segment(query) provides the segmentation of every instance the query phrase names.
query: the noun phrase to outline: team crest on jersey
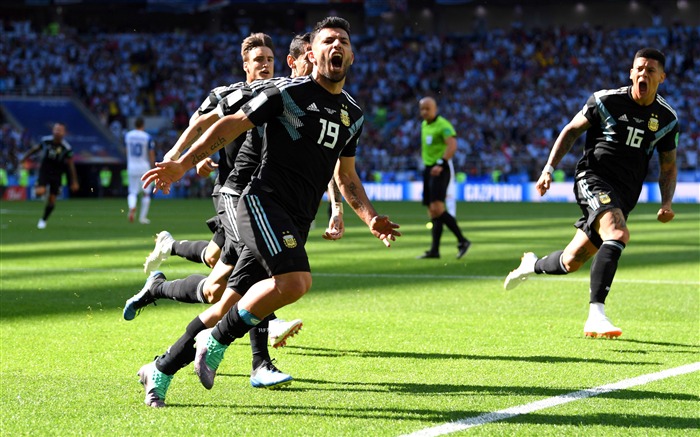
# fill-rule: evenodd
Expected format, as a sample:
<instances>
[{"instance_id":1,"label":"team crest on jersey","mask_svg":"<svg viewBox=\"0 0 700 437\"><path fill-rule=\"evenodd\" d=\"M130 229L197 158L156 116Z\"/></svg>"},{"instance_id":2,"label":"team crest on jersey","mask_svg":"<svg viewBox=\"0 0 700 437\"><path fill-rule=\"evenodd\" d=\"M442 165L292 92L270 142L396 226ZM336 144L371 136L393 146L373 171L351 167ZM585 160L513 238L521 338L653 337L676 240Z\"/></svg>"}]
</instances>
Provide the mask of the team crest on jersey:
<instances>
[{"instance_id":1,"label":"team crest on jersey","mask_svg":"<svg viewBox=\"0 0 700 437\"><path fill-rule=\"evenodd\" d=\"M599 195L599 199L601 204L608 204L612 201L611 200L609 196L608 193L600 193Z\"/></svg>"},{"instance_id":2,"label":"team crest on jersey","mask_svg":"<svg viewBox=\"0 0 700 437\"><path fill-rule=\"evenodd\" d=\"M648 122L648 127L652 132L656 132L658 130L659 126L659 122L656 115L652 113L652 115Z\"/></svg>"},{"instance_id":3,"label":"team crest on jersey","mask_svg":"<svg viewBox=\"0 0 700 437\"><path fill-rule=\"evenodd\" d=\"M285 246L286 247L290 249L297 247L297 242L293 235L287 234L283 236L283 242Z\"/></svg>"},{"instance_id":4,"label":"team crest on jersey","mask_svg":"<svg viewBox=\"0 0 700 437\"><path fill-rule=\"evenodd\" d=\"M340 116L341 121L344 126L349 127L350 125L350 118L348 113L345 109L341 109Z\"/></svg>"}]
</instances>

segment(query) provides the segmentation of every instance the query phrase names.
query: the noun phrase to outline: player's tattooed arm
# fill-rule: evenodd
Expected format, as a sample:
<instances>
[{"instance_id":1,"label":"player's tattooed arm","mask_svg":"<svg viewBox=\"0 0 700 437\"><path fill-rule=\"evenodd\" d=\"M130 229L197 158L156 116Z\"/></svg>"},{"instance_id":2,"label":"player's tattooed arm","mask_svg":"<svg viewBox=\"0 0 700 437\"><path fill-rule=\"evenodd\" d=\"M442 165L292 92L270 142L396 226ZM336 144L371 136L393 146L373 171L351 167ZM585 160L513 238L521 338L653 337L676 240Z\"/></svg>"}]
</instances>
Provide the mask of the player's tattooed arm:
<instances>
[{"instance_id":1,"label":"player's tattooed arm","mask_svg":"<svg viewBox=\"0 0 700 437\"><path fill-rule=\"evenodd\" d=\"M193 150L191 156L191 162L193 166L210 156L221 148L226 144L226 138L220 137L211 142L208 150L200 150L202 151Z\"/></svg>"},{"instance_id":2,"label":"player's tattooed arm","mask_svg":"<svg viewBox=\"0 0 700 437\"><path fill-rule=\"evenodd\" d=\"M659 152L659 162L660 166L659 183L662 207L669 208L671 204L675 191L677 179L676 152L676 149L664 152Z\"/></svg>"},{"instance_id":3,"label":"player's tattooed arm","mask_svg":"<svg viewBox=\"0 0 700 437\"><path fill-rule=\"evenodd\" d=\"M549 157L548 164L556 167L571 149L578 138L591 126L587 119L582 113L578 113L564 128L560 133L554 144Z\"/></svg>"}]
</instances>

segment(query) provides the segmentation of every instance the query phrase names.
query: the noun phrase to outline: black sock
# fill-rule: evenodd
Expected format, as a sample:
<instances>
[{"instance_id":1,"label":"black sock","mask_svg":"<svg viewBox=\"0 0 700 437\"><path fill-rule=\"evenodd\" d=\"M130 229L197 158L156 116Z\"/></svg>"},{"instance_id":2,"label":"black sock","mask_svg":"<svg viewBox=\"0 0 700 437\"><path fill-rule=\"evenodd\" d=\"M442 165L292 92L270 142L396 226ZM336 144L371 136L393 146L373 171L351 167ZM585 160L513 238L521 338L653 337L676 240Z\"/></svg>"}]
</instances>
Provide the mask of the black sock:
<instances>
[{"instance_id":1,"label":"black sock","mask_svg":"<svg viewBox=\"0 0 700 437\"><path fill-rule=\"evenodd\" d=\"M604 304L611 287L617 268L619 259L624 248L625 244L617 240L605 240L602 244L592 263L590 271L590 303L600 303Z\"/></svg>"},{"instance_id":2,"label":"black sock","mask_svg":"<svg viewBox=\"0 0 700 437\"><path fill-rule=\"evenodd\" d=\"M269 320L271 320L270 316L268 316L259 324L249 330L250 343L252 354L252 366L253 370L260 366L264 362L268 362L271 360L268 348L268 332Z\"/></svg>"},{"instance_id":3,"label":"black sock","mask_svg":"<svg viewBox=\"0 0 700 437\"><path fill-rule=\"evenodd\" d=\"M207 303L202 295L202 288L207 277L203 275L191 275L184 279L163 282L162 285L153 287L152 292L155 297L160 298L166 298L185 303Z\"/></svg>"},{"instance_id":4,"label":"black sock","mask_svg":"<svg viewBox=\"0 0 700 437\"><path fill-rule=\"evenodd\" d=\"M238 303L236 303L224 316L221 321L219 321L213 330L212 333L213 338L223 345L230 345L235 339L243 337L254 325L249 325L239 316Z\"/></svg>"},{"instance_id":5,"label":"black sock","mask_svg":"<svg viewBox=\"0 0 700 437\"><path fill-rule=\"evenodd\" d=\"M442 215L438 217L450 230L454 234L457 239L459 243L466 241L466 239L463 235L456 220L449 212L445 210Z\"/></svg>"},{"instance_id":6,"label":"black sock","mask_svg":"<svg viewBox=\"0 0 700 437\"><path fill-rule=\"evenodd\" d=\"M440 242L443 230L443 222L438 218L431 219L432 227L431 232L432 238L432 242L430 252L435 254L439 254Z\"/></svg>"},{"instance_id":7,"label":"black sock","mask_svg":"<svg viewBox=\"0 0 700 437\"><path fill-rule=\"evenodd\" d=\"M195 347L195 336L200 332L206 329L206 327L199 317L195 317L188 325L185 332L164 354L157 358L155 365L158 370L168 375L174 375L177 371L186 366L194 360L196 350Z\"/></svg>"},{"instance_id":8,"label":"black sock","mask_svg":"<svg viewBox=\"0 0 700 437\"><path fill-rule=\"evenodd\" d=\"M182 241L175 241L172 246L171 255L175 255L196 263L202 263L206 264L204 261L204 255L209 244L209 241L192 241L184 240Z\"/></svg>"},{"instance_id":9,"label":"black sock","mask_svg":"<svg viewBox=\"0 0 700 437\"><path fill-rule=\"evenodd\" d=\"M44 221L48 220L48 219L55 207L55 205L53 204L48 204L45 206L44 213L42 218Z\"/></svg>"},{"instance_id":10,"label":"black sock","mask_svg":"<svg viewBox=\"0 0 700 437\"><path fill-rule=\"evenodd\" d=\"M536 274L564 275L569 273L563 265L561 259L564 250L560 250L551 253L545 257L541 258L536 261L534 270Z\"/></svg>"}]
</instances>

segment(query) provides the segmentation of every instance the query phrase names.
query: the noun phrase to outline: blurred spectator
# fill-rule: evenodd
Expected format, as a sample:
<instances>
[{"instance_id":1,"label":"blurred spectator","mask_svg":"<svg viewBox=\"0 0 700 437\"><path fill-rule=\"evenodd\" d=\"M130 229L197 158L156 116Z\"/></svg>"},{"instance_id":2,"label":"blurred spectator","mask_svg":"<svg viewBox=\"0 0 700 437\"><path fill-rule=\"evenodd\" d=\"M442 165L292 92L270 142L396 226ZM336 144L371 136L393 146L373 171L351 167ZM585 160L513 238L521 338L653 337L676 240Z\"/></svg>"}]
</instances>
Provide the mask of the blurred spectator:
<instances>
[{"instance_id":1,"label":"blurred spectator","mask_svg":"<svg viewBox=\"0 0 700 437\"><path fill-rule=\"evenodd\" d=\"M627 54L645 45L661 48L668 56L667 74L674 78L660 86L660 92L677 111L681 122L681 142L679 146L679 169L697 170L700 123L700 89L695 82L700 74L700 63L696 60L700 37L700 28L675 24L665 27L606 29L593 27L525 29L517 25L510 29L479 30L468 36L414 34L408 27L399 36L386 29L369 28L366 34L353 34L355 61L346 86L349 92L357 98L367 117L357 156L358 173L367 181L379 172L385 180L419 180L421 167L416 107L418 96L433 95L441 108L441 114L453 122L460 143L454 160L456 170L473 178L491 179L491 168L498 168L505 177L540 172L555 136L568 121L567 116L582 107L590 93L614 83L624 87L630 82L625 72L629 70ZM172 145L207 92L215 86L245 80L238 53L241 40L251 29L242 27L238 33L202 34L185 32L152 34L138 33L81 35L64 28L56 36L35 31L29 22L14 23L11 31L0 33L0 93L31 95L71 94L80 98L103 123L121 137L127 118L145 115L161 116L170 121L170 128L154 133L159 149L158 157ZM17 165L11 161L23 138L3 126L1 159L4 165ZM278 45L277 62L283 64L289 33L266 28ZM560 166L567 176L572 176L577 153L570 153ZM190 192L198 184L189 183Z\"/></svg>"}]
</instances>

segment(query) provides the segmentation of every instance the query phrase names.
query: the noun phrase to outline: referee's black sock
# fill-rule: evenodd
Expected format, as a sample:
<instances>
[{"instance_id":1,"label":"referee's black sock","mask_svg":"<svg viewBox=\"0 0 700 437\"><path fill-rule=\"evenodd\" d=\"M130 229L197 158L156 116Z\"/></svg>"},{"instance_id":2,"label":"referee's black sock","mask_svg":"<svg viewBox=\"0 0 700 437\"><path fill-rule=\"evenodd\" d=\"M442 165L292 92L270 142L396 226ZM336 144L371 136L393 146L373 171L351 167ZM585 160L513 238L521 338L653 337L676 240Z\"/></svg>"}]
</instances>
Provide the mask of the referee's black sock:
<instances>
[{"instance_id":1,"label":"referee's black sock","mask_svg":"<svg viewBox=\"0 0 700 437\"><path fill-rule=\"evenodd\" d=\"M209 303L203 298L202 288L207 277L203 275L190 275L187 278L164 282L160 287L155 287L151 291L154 296L158 298L165 298L174 300L179 302L190 303Z\"/></svg>"},{"instance_id":2,"label":"referee's black sock","mask_svg":"<svg viewBox=\"0 0 700 437\"><path fill-rule=\"evenodd\" d=\"M224 316L217 324L212 331L212 337L221 344L228 346L237 338L241 338L251 329L262 321L244 309L239 310L237 302Z\"/></svg>"},{"instance_id":3,"label":"referee's black sock","mask_svg":"<svg viewBox=\"0 0 700 437\"><path fill-rule=\"evenodd\" d=\"M206 329L205 325L198 316L189 323L184 334L161 356L157 358L155 365L158 370L168 375L174 375L180 369L186 366L194 360L196 351L195 346L195 336L200 332Z\"/></svg>"},{"instance_id":4,"label":"referee's black sock","mask_svg":"<svg viewBox=\"0 0 700 437\"><path fill-rule=\"evenodd\" d=\"M44 213L42 219L43 220L45 221L48 220L48 219L55 207L55 205L53 204L48 204L45 206Z\"/></svg>"},{"instance_id":5,"label":"referee's black sock","mask_svg":"<svg viewBox=\"0 0 700 437\"><path fill-rule=\"evenodd\" d=\"M439 254L440 242L443 230L443 222L438 218L431 219L432 227L431 229L432 241L430 252L434 254Z\"/></svg>"},{"instance_id":6,"label":"referee's black sock","mask_svg":"<svg viewBox=\"0 0 700 437\"><path fill-rule=\"evenodd\" d=\"M175 255L196 263L202 263L207 264L204 260L204 255L210 241L193 241L183 240L181 241L175 241L172 246L171 255Z\"/></svg>"},{"instance_id":7,"label":"referee's black sock","mask_svg":"<svg viewBox=\"0 0 700 437\"><path fill-rule=\"evenodd\" d=\"M537 260L535 264L534 270L536 274L560 275L564 275L569 273L563 264L562 260L563 250L559 250L551 253L544 257Z\"/></svg>"},{"instance_id":8,"label":"referee's black sock","mask_svg":"<svg viewBox=\"0 0 700 437\"><path fill-rule=\"evenodd\" d=\"M620 256L625 247L624 243L618 240L605 240L602 244L592 263L590 271L590 303L599 303L604 304L611 287L617 268Z\"/></svg>"},{"instance_id":9,"label":"referee's black sock","mask_svg":"<svg viewBox=\"0 0 700 437\"><path fill-rule=\"evenodd\" d=\"M268 348L268 327L271 316L269 316L257 325L249 330L249 334L252 356L252 368L255 369L265 362L269 362L271 360Z\"/></svg>"},{"instance_id":10,"label":"referee's black sock","mask_svg":"<svg viewBox=\"0 0 700 437\"><path fill-rule=\"evenodd\" d=\"M445 210L442 215L438 217L450 230L454 234L457 239L459 243L466 241L466 239L463 235L459 226L456 220L449 212Z\"/></svg>"}]
</instances>

